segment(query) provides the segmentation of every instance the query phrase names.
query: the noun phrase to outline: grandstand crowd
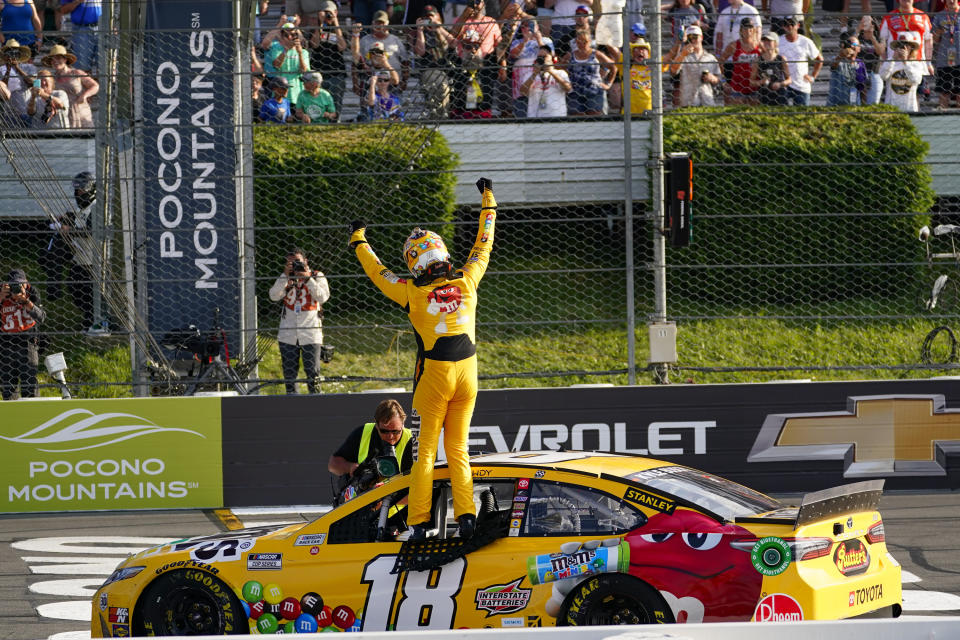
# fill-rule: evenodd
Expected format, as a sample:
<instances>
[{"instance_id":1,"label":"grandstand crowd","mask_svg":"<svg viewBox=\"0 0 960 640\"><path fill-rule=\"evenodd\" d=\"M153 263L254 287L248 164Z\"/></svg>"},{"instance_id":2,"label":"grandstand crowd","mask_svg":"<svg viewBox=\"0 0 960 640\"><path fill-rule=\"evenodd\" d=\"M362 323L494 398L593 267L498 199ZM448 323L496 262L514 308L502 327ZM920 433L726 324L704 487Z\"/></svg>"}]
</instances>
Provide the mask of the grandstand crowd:
<instances>
[{"instance_id":1,"label":"grandstand crowd","mask_svg":"<svg viewBox=\"0 0 960 640\"><path fill-rule=\"evenodd\" d=\"M639 0L255 0L256 25L250 46L252 119L265 123L311 123L418 119L555 118L622 114L627 103L632 114L652 110L652 74L663 73L663 108L730 105L857 105L887 103L909 112L960 107L960 45L958 0L861 0L852 8L849 0L673 0L660 6L661 25L643 11ZM0 69L0 98L4 124L34 128L92 128L91 101L97 93L97 31L102 9L100 0L0 0L3 65ZM663 34L660 56L653 55L648 30L658 26Z\"/></svg>"}]
</instances>

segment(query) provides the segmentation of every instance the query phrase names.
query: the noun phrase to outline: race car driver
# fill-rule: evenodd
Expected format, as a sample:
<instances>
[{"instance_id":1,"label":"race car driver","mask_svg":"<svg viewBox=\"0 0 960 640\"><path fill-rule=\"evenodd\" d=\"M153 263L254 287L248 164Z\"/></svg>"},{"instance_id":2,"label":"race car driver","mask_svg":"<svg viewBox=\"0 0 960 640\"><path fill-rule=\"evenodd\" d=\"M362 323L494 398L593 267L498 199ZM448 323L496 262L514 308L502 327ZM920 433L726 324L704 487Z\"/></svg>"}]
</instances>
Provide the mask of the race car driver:
<instances>
[{"instance_id":1,"label":"race car driver","mask_svg":"<svg viewBox=\"0 0 960 640\"><path fill-rule=\"evenodd\" d=\"M466 262L460 269L454 270L442 239L435 233L415 228L404 244L403 254L413 279L400 278L383 266L365 238L365 224L358 220L351 223L350 243L368 276L385 295L405 310L414 329L418 346L417 360L414 375L413 420L419 419L419 449L412 471L407 522L410 527L410 540L424 539L431 508L433 471L441 429L445 429L444 444L451 480L455 515L463 538L472 536L475 525L472 480L467 447L468 432L478 388L475 336L475 315L477 307L477 287L487 268L492 247L497 204L492 191L492 181L482 177L476 184L483 197L477 236Z\"/></svg>"}]
</instances>

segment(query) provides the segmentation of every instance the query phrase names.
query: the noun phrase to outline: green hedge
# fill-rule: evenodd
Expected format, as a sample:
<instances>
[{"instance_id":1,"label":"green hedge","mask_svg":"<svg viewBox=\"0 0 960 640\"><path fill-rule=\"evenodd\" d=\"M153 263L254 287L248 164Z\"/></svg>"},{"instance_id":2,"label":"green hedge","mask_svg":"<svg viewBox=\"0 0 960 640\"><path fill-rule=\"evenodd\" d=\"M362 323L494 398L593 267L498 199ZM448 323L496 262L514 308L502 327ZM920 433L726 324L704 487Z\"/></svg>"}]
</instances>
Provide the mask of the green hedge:
<instances>
[{"instance_id":1,"label":"green hedge","mask_svg":"<svg viewBox=\"0 0 960 640\"><path fill-rule=\"evenodd\" d=\"M344 262L351 263L351 272L360 268L346 246L349 221L360 218L375 228L371 242L385 263L397 270L404 266L398 257L404 240L414 224L432 223L431 228L452 241L452 227L435 224L453 220L455 177L453 171L459 161L440 134L424 128L397 123L380 125L258 127L254 134L254 198L256 229L256 273L266 279L257 285L263 319L269 327L277 313L265 295L274 278L282 269L285 252L292 246L303 247L313 268L342 275ZM338 300L350 300L353 309L372 300L382 308L382 296L366 281L338 282Z\"/></svg>"},{"instance_id":2,"label":"green hedge","mask_svg":"<svg viewBox=\"0 0 960 640\"><path fill-rule=\"evenodd\" d=\"M694 163L693 246L668 252L667 265L823 265L809 268L774 267L737 271L739 294L762 304L899 294L912 278L891 278L885 265L919 262L919 243L912 241L934 202L929 166L923 164L928 148L906 115L886 106L843 109L750 107L746 114L723 117L739 110L731 108L680 109L664 119L664 152L690 152ZM670 297L685 296L716 302L731 301L730 288L702 286L704 269L680 269L671 273ZM741 214L759 214L760 218L745 217ZM882 265L855 267L839 264ZM916 215L869 215L879 213Z\"/></svg>"}]
</instances>

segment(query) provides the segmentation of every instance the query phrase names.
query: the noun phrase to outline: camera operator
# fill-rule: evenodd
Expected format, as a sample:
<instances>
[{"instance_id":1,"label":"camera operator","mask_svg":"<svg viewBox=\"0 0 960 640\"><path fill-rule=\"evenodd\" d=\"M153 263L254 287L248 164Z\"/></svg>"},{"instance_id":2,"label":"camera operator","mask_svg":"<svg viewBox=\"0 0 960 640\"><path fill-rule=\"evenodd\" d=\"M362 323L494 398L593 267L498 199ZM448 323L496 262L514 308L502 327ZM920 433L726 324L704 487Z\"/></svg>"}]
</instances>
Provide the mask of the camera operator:
<instances>
[{"instance_id":1,"label":"camera operator","mask_svg":"<svg viewBox=\"0 0 960 640\"><path fill-rule=\"evenodd\" d=\"M278 341L287 394L296 394L296 382L301 360L306 377L309 393L319 393L319 363L323 344L322 325L322 306L330 297L329 284L323 273L310 269L302 249L294 248L287 254L284 272L275 282L269 291L270 300L283 303L278 334Z\"/></svg>"},{"instance_id":2,"label":"camera operator","mask_svg":"<svg viewBox=\"0 0 960 640\"><path fill-rule=\"evenodd\" d=\"M20 398L34 397L36 393L39 358L39 332L38 327L46 318L46 313L40 305L40 298L36 288L30 285L23 269L14 269L7 276L0 289L0 389L3 399L9 401L20 384Z\"/></svg>"},{"instance_id":3,"label":"camera operator","mask_svg":"<svg viewBox=\"0 0 960 640\"><path fill-rule=\"evenodd\" d=\"M404 426L406 414L398 401L394 399L388 399L379 403L374 414L374 422L367 423L353 430L344 442L330 458L328 462L328 471L340 477L336 492L338 497L353 478L364 462L377 457L391 455L390 447L398 463L400 473L410 471L413 465L413 452L415 441L412 431Z\"/></svg>"}]
</instances>

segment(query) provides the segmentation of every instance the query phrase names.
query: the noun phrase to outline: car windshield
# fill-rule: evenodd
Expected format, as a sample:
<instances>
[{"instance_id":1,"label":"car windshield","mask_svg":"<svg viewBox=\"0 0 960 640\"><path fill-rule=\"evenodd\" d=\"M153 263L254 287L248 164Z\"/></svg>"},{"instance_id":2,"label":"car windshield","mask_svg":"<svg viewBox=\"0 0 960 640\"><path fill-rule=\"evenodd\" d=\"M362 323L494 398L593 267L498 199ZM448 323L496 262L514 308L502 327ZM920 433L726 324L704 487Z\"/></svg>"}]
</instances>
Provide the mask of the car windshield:
<instances>
[{"instance_id":1,"label":"car windshield","mask_svg":"<svg viewBox=\"0 0 960 640\"><path fill-rule=\"evenodd\" d=\"M711 474L680 466L669 466L649 469L629 475L629 479L641 483L654 490L659 490L683 499L730 521L738 517L753 515L780 508L784 505L771 498L739 484Z\"/></svg>"}]
</instances>

